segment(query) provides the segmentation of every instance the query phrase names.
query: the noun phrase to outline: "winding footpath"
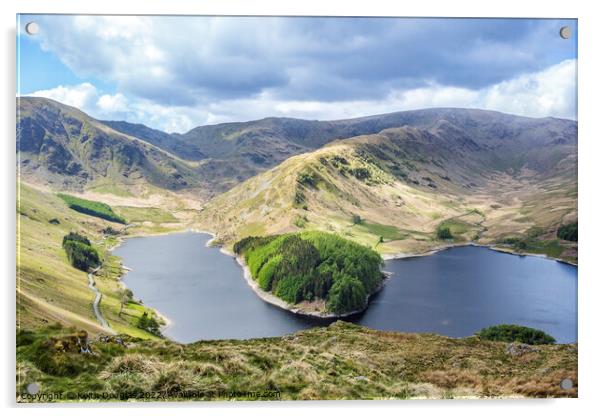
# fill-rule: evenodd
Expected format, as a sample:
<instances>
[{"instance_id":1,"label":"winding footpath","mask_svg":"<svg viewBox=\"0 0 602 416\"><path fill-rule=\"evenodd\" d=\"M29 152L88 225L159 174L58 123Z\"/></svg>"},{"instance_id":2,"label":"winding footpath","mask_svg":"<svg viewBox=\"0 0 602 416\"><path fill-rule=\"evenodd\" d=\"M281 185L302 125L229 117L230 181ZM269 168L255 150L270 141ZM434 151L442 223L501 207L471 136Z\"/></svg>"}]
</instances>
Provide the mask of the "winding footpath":
<instances>
[{"instance_id":1,"label":"winding footpath","mask_svg":"<svg viewBox=\"0 0 602 416\"><path fill-rule=\"evenodd\" d=\"M99 305L102 298L102 293L97 289L95 281L93 276L100 268L100 266L88 273L88 279L89 283L88 287L95 293L95 298L93 304L93 310L97 320L104 329L113 334L116 333L110 327L107 321L105 320L100 311Z\"/></svg>"}]
</instances>

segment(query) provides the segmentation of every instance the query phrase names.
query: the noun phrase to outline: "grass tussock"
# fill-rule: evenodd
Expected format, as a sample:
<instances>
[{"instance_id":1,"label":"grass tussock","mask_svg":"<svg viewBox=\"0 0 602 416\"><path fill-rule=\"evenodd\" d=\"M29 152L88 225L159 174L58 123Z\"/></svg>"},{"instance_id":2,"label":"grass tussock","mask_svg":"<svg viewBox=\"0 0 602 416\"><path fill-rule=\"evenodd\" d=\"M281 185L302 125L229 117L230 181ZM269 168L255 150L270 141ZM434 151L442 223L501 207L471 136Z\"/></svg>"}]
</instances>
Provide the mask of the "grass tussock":
<instances>
[{"instance_id":1,"label":"grass tussock","mask_svg":"<svg viewBox=\"0 0 602 416\"><path fill-rule=\"evenodd\" d=\"M123 342L90 340L91 354L82 354L74 350L54 347L77 332L72 328L20 333L17 351L18 361L18 400L29 401L20 395L27 384L33 380L42 385L45 392L63 393L62 400L73 400L91 393L100 394L111 400L298 400L442 398L465 397L575 397L577 393L577 345L541 345L527 354L513 355L508 353L508 343L482 340L477 337L454 339L428 334L406 334L371 330L347 323L337 322L326 328L317 328L278 338L223 341L205 341L183 346L166 340L141 340L125 336ZM574 389L562 390L559 383L567 377L575 383Z\"/></svg>"}]
</instances>

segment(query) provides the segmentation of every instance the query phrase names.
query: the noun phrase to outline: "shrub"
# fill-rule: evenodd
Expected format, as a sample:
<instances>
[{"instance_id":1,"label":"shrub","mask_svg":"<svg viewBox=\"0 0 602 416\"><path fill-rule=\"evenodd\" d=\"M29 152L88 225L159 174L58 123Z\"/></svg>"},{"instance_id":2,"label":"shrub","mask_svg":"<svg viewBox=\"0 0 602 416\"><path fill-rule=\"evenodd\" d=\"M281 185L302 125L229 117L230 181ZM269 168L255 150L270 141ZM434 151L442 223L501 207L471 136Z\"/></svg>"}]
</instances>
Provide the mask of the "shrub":
<instances>
[{"instance_id":1,"label":"shrub","mask_svg":"<svg viewBox=\"0 0 602 416\"><path fill-rule=\"evenodd\" d=\"M305 194L304 194L302 189L298 186L297 186L295 191L294 200L294 206L298 207L303 206L306 202Z\"/></svg>"},{"instance_id":2,"label":"shrub","mask_svg":"<svg viewBox=\"0 0 602 416\"><path fill-rule=\"evenodd\" d=\"M370 170L364 167L358 167L351 169L351 171L352 175L357 179L362 181L370 178L371 176Z\"/></svg>"},{"instance_id":3,"label":"shrub","mask_svg":"<svg viewBox=\"0 0 602 416\"><path fill-rule=\"evenodd\" d=\"M352 216L352 223L356 225L362 224L363 220L360 215L354 214Z\"/></svg>"},{"instance_id":4,"label":"shrub","mask_svg":"<svg viewBox=\"0 0 602 416\"><path fill-rule=\"evenodd\" d=\"M441 240L444 240L453 239L453 236L451 232L449 227L445 226L441 226L437 228L437 238Z\"/></svg>"},{"instance_id":5,"label":"shrub","mask_svg":"<svg viewBox=\"0 0 602 416\"><path fill-rule=\"evenodd\" d=\"M560 226L557 232L558 238L569 241L578 241L578 222L566 224Z\"/></svg>"},{"instance_id":6,"label":"shrub","mask_svg":"<svg viewBox=\"0 0 602 416\"><path fill-rule=\"evenodd\" d=\"M115 229L110 226L108 226L102 230L102 233L106 235L111 235L115 236L116 235L120 235L121 232L120 231Z\"/></svg>"},{"instance_id":7,"label":"shrub","mask_svg":"<svg viewBox=\"0 0 602 416\"><path fill-rule=\"evenodd\" d=\"M527 242L523 240L519 240L519 241L515 243L515 247L520 250L525 250L529 247L528 246Z\"/></svg>"},{"instance_id":8,"label":"shrub","mask_svg":"<svg viewBox=\"0 0 602 416\"><path fill-rule=\"evenodd\" d=\"M514 245L521 241L520 238L516 237L507 237L500 240L498 241L502 244L507 244Z\"/></svg>"},{"instance_id":9,"label":"shrub","mask_svg":"<svg viewBox=\"0 0 602 416\"><path fill-rule=\"evenodd\" d=\"M307 170L304 171L299 173L297 178L297 182L303 185L310 187L316 187L317 184L319 179L318 174L317 176L314 172Z\"/></svg>"},{"instance_id":10,"label":"shrub","mask_svg":"<svg viewBox=\"0 0 602 416\"><path fill-rule=\"evenodd\" d=\"M63 243L62 241L63 246L67 243L65 242L72 241L79 242L86 245L91 246L91 243L88 238L84 236L74 232L70 232L70 233L63 237Z\"/></svg>"},{"instance_id":11,"label":"shrub","mask_svg":"<svg viewBox=\"0 0 602 416\"><path fill-rule=\"evenodd\" d=\"M65 194L59 193L58 196L65 201L70 208L76 211L110 221L124 224L127 222L126 219L116 214L108 204L84 199Z\"/></svg>"},{"instance_id":12,"label":"shrub","mask_svg":"<svg viewBox=\"0 0 602 416\"><path fill-rule=\"evenodd\" d=\"M146 310L139 319L137 325L137 327L157 336L161 336L160 329L160 325L154 316L149 316Z\"/></svg>"},{"instance_id":13,"label":"shrub","mask_svg":"<svg viewBox=\"0 0 602 416\"><path fill-rule=\"evenodd\" d=\"M515 342L519 342L532 345L551 344L555 343L556 341L553 337L540 330L517 325L503 324L485 328L475 334L483 339L492 341Z\"/></svg>"},{"instance_id":14,"label":"shrub","mask_svg":"<svg viewBox=\"0 0 602 416\"><path fill-rule=\"evenodd\" d=\"M344 165L348 165L349 163L346 158L336 155L332 157L333 162L342 164Z\"/></svg>"}]
</instances>

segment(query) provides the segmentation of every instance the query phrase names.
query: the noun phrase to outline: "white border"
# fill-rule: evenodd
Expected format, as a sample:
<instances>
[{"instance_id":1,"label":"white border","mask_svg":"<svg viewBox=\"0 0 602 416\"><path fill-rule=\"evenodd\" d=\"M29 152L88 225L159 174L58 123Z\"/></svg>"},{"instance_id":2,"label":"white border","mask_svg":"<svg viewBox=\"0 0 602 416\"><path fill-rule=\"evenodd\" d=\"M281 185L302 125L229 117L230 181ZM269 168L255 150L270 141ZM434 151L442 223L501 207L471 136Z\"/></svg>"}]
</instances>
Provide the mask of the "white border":
<instances>
[{"instance_id":1,"label":"white border","mask_svg":"<svg viewBox=\"0 0 602 416\"><path fill-rule=\"evenodd\" d=\"M2 119L2 213L2 236L0 252L3 269L2 280L4 286L1 310L3 317L1 387L3 406L10 407L9 414L16 411L14 401L14 354L15 197L15 153L14 149L15 103L15 13L173 14L300 15L489 17L557 17L579 19L579 183L580 248L579 283L579 399L514 401L482 401L360 402L325 402L249 403L170 404L169 410L155 405L146 405L141 408L127 407L128 414L161 415L176 408L181 412L209 411L214 415L240 410L251 415L329 413L341 411L350 414L363 414L373 409L381 413L420 412L468 415L486 412L491 415L512 413L579 414L594 408L599 394L601 362L599 357L602 344L600 318L602 274L595 265L597 251L602 247L599 215L602 201L599 190L602 179L599 122L601 107L600 75L602 71L599 55L602 26L593 1L562 1L528 2L523 0L479 1L464 0L444 1L427 0L400 2L381 0L360 1L352 0L223 0L219 1L167 0L99 0L92 2L65 0L5 0L0 3L1 10L3 55L0 112ZM62 408L21 408L20 413L73 414L81 415L82 411L74 406ZM106 414L110 404L99 407L87 407L86 415Z\"/></svg>"}]
</instances>

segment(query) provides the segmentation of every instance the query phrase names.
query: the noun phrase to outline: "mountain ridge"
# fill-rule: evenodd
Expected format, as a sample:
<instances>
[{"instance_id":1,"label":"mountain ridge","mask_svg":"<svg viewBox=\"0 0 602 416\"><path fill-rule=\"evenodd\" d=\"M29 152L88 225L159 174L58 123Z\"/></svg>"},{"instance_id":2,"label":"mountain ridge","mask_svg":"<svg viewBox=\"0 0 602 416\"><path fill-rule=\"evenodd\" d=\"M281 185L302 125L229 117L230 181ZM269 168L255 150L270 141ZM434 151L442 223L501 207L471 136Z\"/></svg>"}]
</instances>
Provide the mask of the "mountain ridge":
<instances>
[{"instance_id":1,"label":"mountain ridge","mask_svg":"<svg viewBox=\"0 0 602 416\"><path fill-rule=\"evenodd\" d=\"M254 121L226 123L196 127L183 134L161 132L141 124L135 124L122 121L103 121L95 119L78 110L86 118L112 131L132 137L166 152L167 159L178 160L181 166L174 168L175 180L154 181L157 185L176 190L196 186L204 189L210 196L229 190L241 182L281 163L289 157L317 149L333 141L366 134L375 134L387 128L411 126L439 133L462 135L471 140L489 135L494 138L488 145L498 147L504 138L519 138L525 146L551 134L562 140L573 137L575 142L577 125L575 121L553 118L532 118L510 115L489 110L444 108L405 111L340 120L328 121L307 120L284 117L269 117ZM22 97L17 102L36 101L62 107L58 102L42 98ZM177 174L185 178L186 185L178 185ZM65 176L73 174L65 165ZM79 187L85 187L85 181L79 180Z\"/></svg>"},{"instance_id":2,"label":"mountain ridge","mask_svg":"<svg viewBox=\"0 0 602 416\"><path fill-rule=\"evenodd\" d=\"M88 184L98 180L109 180L112 184L129 185L144 183L169 189L180 189L197 186L199 182L191 168L185 162L161 148L138 138L114 130L76 108L64 105L52 100L29 97L18 99L17 116L17 150L20 154L19 162L22 174L27 177L33 176L60 189L82 189Z\"/></svg>"}]
</instances>

